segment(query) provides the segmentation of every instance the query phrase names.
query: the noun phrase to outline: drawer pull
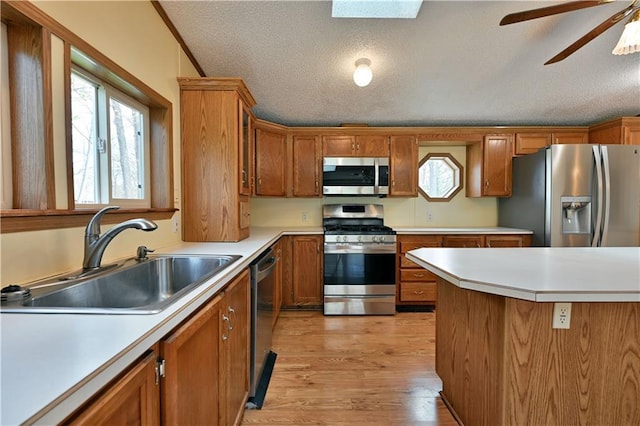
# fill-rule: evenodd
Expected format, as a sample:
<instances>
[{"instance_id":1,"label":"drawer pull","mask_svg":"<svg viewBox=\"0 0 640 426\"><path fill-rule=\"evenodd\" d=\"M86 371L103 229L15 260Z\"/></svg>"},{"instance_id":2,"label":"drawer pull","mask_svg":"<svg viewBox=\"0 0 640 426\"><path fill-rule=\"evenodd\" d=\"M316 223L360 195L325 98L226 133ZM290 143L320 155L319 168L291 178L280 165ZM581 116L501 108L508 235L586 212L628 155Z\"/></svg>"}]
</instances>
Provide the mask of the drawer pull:
<instances>
[{"instance_id":1,"label":"drawer pull","mask_svg":"<svg viewBox=\"0 0 640 426\"><path fill-rule=\"evenodd\" d=\"M423 290L417 291L419 290L415 290L413 293L416 295L423 295L424 293L424 291Z\"/></svg>"},{"instance_id":2,"label":"drawer pull","mask_svg":"<svg viewBox=\"0 0 640 426\"><path fill-rule=\"evenodd\" d=\"M414 273L414 277L419 278L425 277L424 276L424 274L420 273Z\"/></svg>"}]
</instances>

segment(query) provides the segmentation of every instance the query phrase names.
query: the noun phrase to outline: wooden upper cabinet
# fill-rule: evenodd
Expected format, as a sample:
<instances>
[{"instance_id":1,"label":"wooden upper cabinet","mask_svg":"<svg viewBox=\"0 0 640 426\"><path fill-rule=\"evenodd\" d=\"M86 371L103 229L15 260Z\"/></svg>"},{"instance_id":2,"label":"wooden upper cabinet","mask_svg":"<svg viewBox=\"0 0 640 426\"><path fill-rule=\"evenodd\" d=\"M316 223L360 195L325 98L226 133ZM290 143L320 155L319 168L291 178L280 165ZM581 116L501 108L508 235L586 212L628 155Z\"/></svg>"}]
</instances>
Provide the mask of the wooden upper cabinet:
<instances>
[{"instance_id":1,"label":"wooden upper cabinet","mask_svg":"<svg viewBox=\"0 0 640 426\"><path fill-rule=\"evenodd\" d=\"M552 132L552 144L585 144L589 143L588 131L586 130L581 132L580 131L572 132Z\"/></svg>"},{"instance_id":2,"label":"wooden upper cabinet","mask_svg":"<svg viewBox=\"0 0 640 426\"><path fill-rule=\"evenodd\" d=\"M640 117L624 117L612 120L593 126L589 127L589 143L598 144L617 144L640 145Z\"/></svg>"},{"instance_id":3,"label":"wooden upper cabinet","mask_svg":"<svg viewBox=\"0 0 640 426\"><path fill-rule=\"evenodd\" d=\"M239 121L240 125L239 158L240 162L239 166L240 170L240 182L239 186L241 195L251 195L252 190L251 185L253 178L253 162L255 157L253 150L253 135L251 123L251 117L247 107L241 102L239 102Z\"/></svg>"},{"instance_id":4,"label":"wooden upper cabinet","mask_svg":"<svg viewBox=\"0 0 640 426\"><path fill-rule=\"evenodd\" d=\"M467 178L466 193L467 197L497 196L511 196L512 174L513 134L492 134L485 135L482 142L467 145Z\"/></svg>"},{"instance_id":5,"label":"wooden upper cabinet","mask_svg":"<svg viewBox=\"0 0 640 426\"><path fill-rule=\"evenodd\" d=\"M183 240L199 242L214 241L238 241L249 236L248 197L251 191L253 157L250 109L255 103L241 79L179 78L181 92L182 190Z\"/></svg>"},{"instance_id":6,"label":"wooden upper cabinet","mask_svg":"<svg viewBox=\"0 0 640 426\"><path fill-rule=\"evenodd\" d=\"M326 135L322 137L322 154L326 157L348 157L352 156L361 157L388 157L390 153L389 144L389 137L385 135Z\"/></svg>"},{"instance_id":7,"label":"wooden upper cabinet","mask_svg":"<svg viewBox=\"0 0 640 426\"><path fill-rule=\"evenodd\" d=\"M256 182L255 189L255 195L264 196L275 196L284 197L287 193L286 181L287 147L287 138L285 133L279 133L257 128L255 134L255 178Z\"/></svg>"},{"instance_id":8,"label":"wooden upper cabinet","mask_svg":"<svg viewBox=\"0 0 640 426\"><path fill-rule=\"evenodd\" d=\"M516 133L514 147L514 155L524 155L536 152L540 149L553 144L583 144L588 143L588 132L586 129L583 131L561 131L553 129L549 132L521 133Z\"/></svg>"},{"instance_id":9,"label":"wooden upper cabinet","mask_svg":"<svg viewBox=\"0 0 640 426\"><path fill-rule=\"evenodd\" d=\"M355 155L365 157L388 157L390 154L389 137L385 135L368 135L364 136L356 136L355 143L356 150Z\"/></svg>"},{"instance_id":10,"label":"wooden upper cabinet","mask_svg":"<svg viewBox=\"0 0 640 426\"><path fill-rule=\"evenodd\" d=\"M540 149L550 145L552 142L552 137L551 133L517 133L515 137L514 152L515 155L523 155L537 152Z\"/></svg>"},{"instance_id":11,"label":"wooden upper cabinet","mask_svg":"<svg viewBox=\"0 0 640 426\"><path fill-rule=\"evenodd\" d=\"M322 177L322 144L320 136L310 136L294 135L292 139L292 156L291 160L292 168L292 187L291 192L294 197L322 197L322 191L321 185Z\"/></svg>"},{"instance_id":12,"label":"wooden upper cabinet","mask_svg":"<svg viewBox=\"0 0 640 426\"><path fill-rule=\"evenodd\" d=\"M391 136L390 141L390 185L389 196L418 197L418 143L415 136Z\"/></svg>"},{"instance_id":13,"label":"wooden upper cabinet","mask_svg":"<svg viewBox=\"0 0 640 426\"><path fill-rule=\"evenodd\" d=\"M326 157L341 157L354 155L355 151L355 136L322 136L322 155Z\"/></svg>"}]
</instances>

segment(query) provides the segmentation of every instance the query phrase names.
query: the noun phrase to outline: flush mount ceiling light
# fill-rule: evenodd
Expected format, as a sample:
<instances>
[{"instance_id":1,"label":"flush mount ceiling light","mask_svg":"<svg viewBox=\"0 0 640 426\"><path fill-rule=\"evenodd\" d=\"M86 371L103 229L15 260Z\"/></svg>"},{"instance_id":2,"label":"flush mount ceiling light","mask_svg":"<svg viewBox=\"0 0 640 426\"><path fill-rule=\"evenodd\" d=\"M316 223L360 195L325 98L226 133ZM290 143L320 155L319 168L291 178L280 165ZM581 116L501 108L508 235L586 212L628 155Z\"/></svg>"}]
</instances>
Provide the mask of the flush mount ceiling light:
<instances>
[{"instance_id":1,"label":"flush mount ceiling light","mask_svg":"<svg viewBox=\"0 0 640 426\"><path fill-rule=\"evenodd\" d=\"M640 52L640 8L633 13L630 19L625 25L624 30L616 46L612 52L615 55L623 55Z\"/></svg>"},{"instance_id":2,"label":"flush mount ceiling light","mask_svg":"<svg viewBox=\"0 0 640 426\"><path fill-rule=\"evenodd\" d=\"M403 18L407 19L416 18L422 4L422 0L333 0L332 5L332 17L337 18Z\"/></svg>"},{"instance_id":3,"label":"flush mount ceiling light","mask_svg":"<svg viewBox=\"0 0 640 426\"><path fill-rule=\"evenodd\" d=\"M371 81L373 76L372 71L370 67L370 60L366 58L362 58L355 61L356 68L353 74L353 79L356 85L360 87L364 87L368 85Z\"/></svg>"}]
</instances>

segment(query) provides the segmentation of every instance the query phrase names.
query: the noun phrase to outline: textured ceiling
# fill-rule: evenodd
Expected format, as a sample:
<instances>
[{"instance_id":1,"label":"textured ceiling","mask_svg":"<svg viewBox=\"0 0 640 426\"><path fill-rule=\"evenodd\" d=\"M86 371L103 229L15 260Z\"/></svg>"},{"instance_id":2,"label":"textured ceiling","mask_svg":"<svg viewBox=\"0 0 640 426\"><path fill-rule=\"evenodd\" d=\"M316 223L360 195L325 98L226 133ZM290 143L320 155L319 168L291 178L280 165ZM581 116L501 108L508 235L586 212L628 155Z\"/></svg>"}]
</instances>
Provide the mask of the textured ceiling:
<instances>
[{"instance_id":1,"label":"textured ceiling","mask_svg":"<svg viewBox=\"0 0 640 426\"><path fill-rule=\"evenodd\" d=\"M622 32L625 21L619 23L562 62L544 67L545 62L627 4L623 1L502 27L497 24L505 14L560 3L531 1L424 1L417 19L352 19L331 17L331 3L326 1L186 1L161 0L160 3L208 77L242 77L258 102L253 111L257 117L286 125L313 125L330 126L354 122L375 125L415 125L434 126L467 125L585 125L615 117L640 114L640 54L615 56L610 53ZM361 57L369 57L374 74L372 83L364 88L357 87L351 79L355 61Z\"/></svg>"}]
</instances>

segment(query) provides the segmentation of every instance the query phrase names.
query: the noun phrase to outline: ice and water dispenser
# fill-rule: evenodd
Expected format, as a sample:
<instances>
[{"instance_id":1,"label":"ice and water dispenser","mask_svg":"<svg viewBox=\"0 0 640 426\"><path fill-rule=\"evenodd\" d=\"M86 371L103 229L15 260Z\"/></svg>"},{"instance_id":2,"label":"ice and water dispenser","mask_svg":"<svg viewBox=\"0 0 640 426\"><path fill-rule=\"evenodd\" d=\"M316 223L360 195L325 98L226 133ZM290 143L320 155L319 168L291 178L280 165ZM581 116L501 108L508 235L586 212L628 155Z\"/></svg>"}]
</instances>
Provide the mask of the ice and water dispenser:
<instances>
[{"instance_id":1,"label":"ice and water dispenser","mask_svg":"<svg viewBox=\"0 0 640 426\"><path fill-rule=\"evenodd\" d=\"M573 197L563 196L561 198L562 214L562 234L591 234L591 203L592 201L590 196L571 196Z\"/></svg>"}]
</instances>

